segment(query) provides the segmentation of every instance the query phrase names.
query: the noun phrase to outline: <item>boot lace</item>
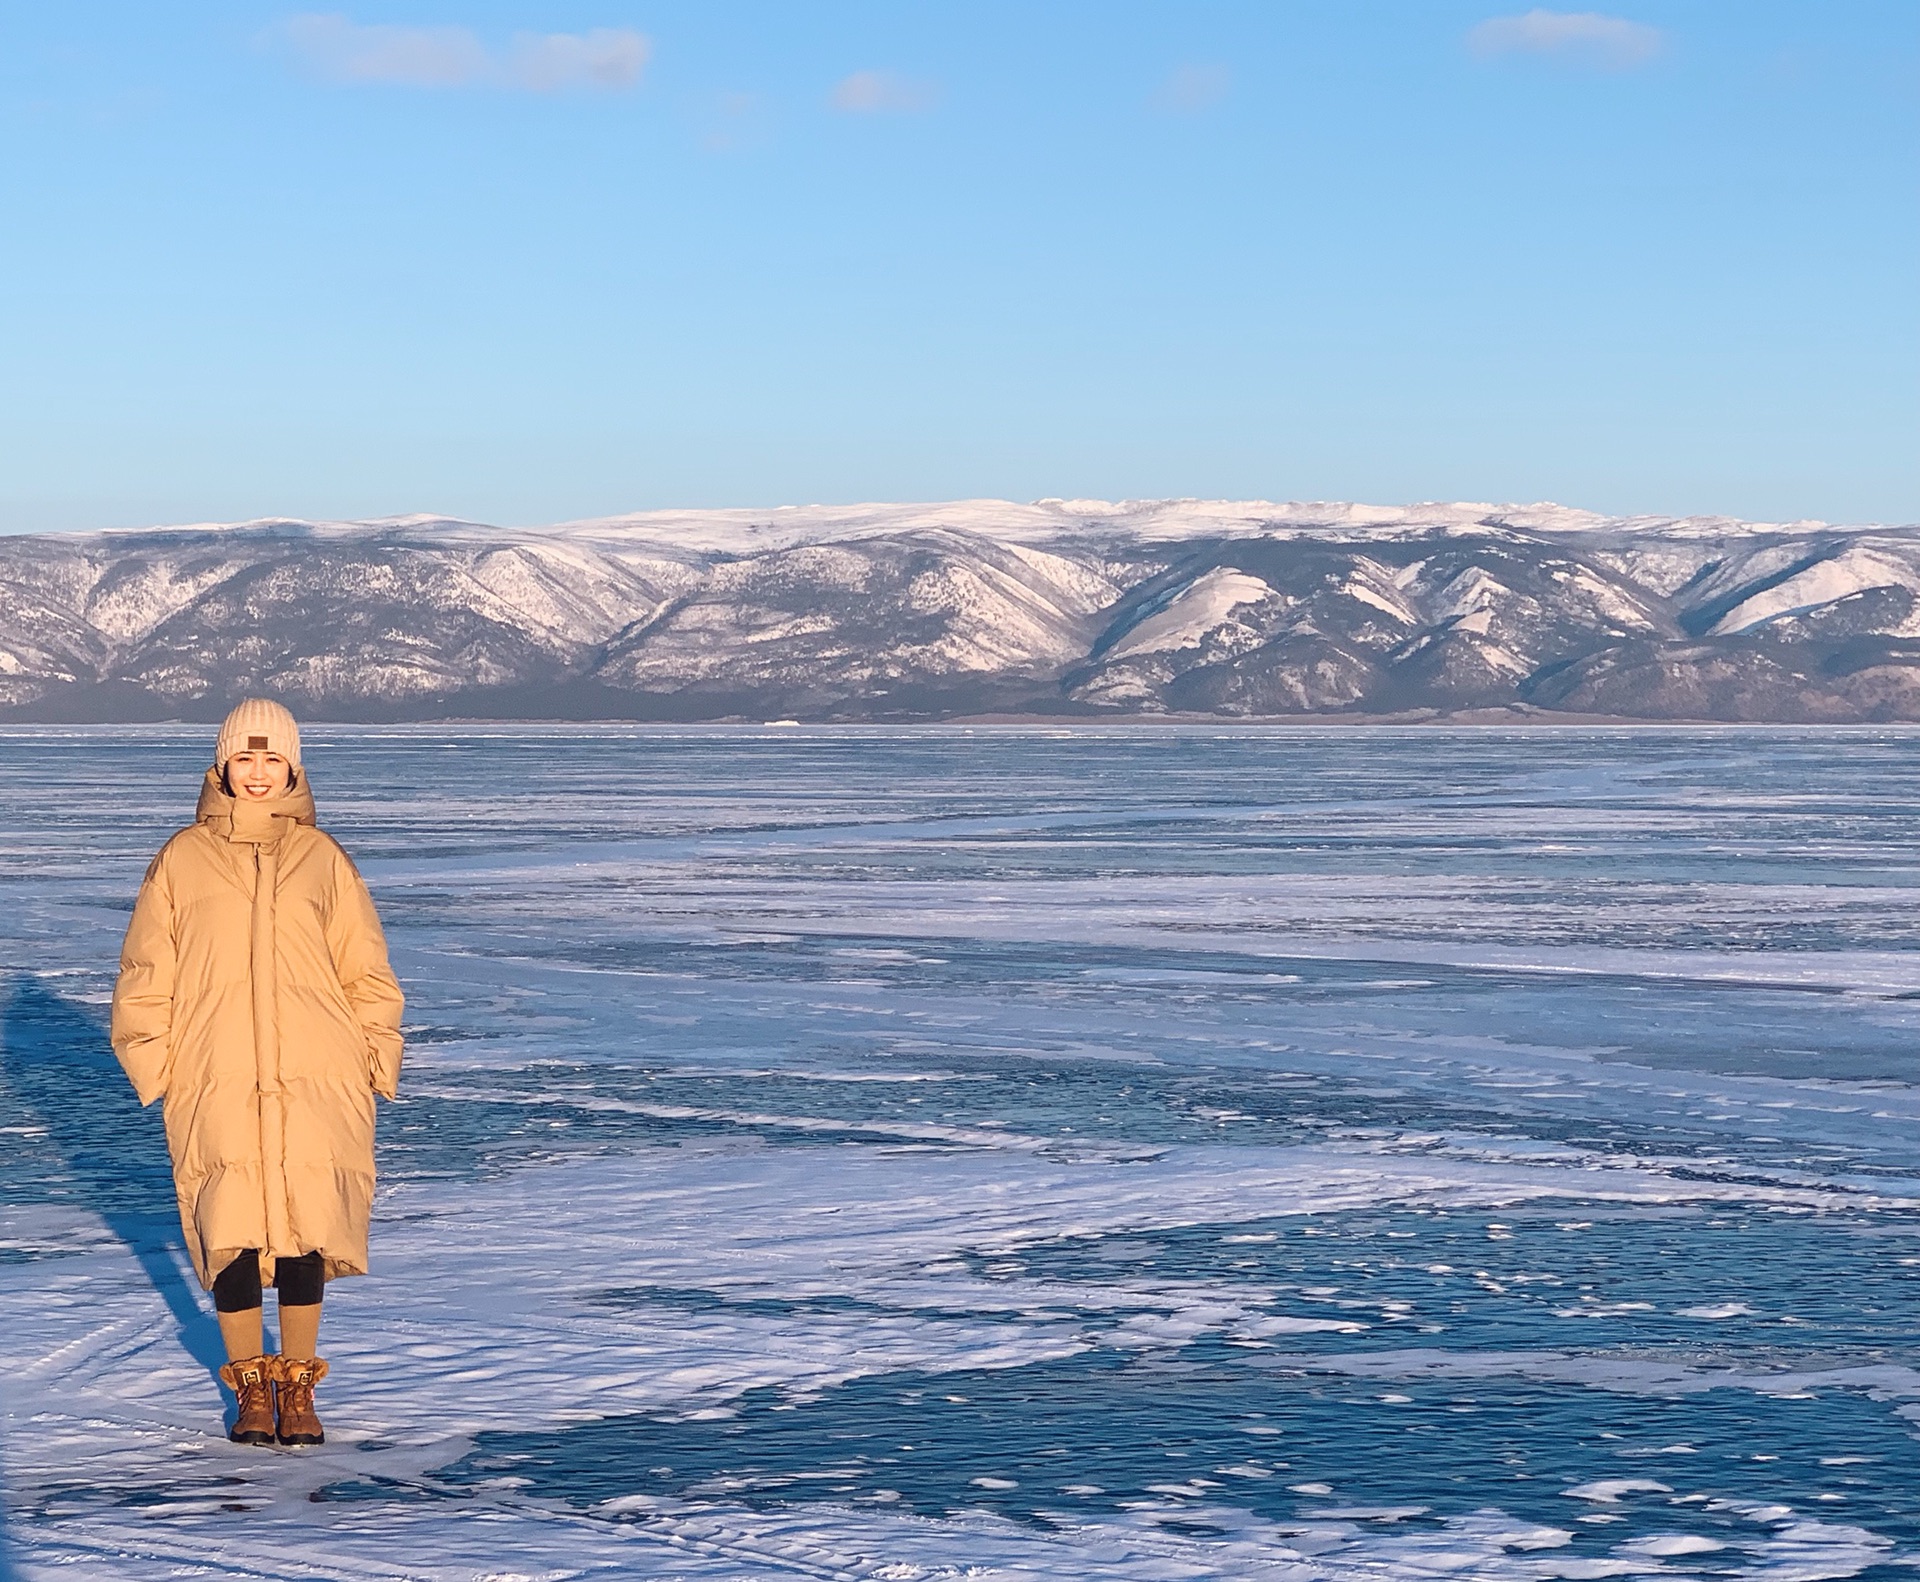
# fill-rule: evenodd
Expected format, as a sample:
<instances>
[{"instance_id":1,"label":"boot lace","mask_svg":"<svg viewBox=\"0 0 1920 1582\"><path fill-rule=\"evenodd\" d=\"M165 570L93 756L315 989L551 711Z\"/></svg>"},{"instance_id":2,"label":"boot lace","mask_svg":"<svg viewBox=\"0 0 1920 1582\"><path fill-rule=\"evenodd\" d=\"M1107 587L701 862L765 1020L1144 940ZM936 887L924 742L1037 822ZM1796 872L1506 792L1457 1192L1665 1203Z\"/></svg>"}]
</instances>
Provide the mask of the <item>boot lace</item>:
<instances>
[{"instance_id":1,"label":"boot lace","mask_svg":"<svg viewBox=\"0 0 1920 1582\"><path fill-rule=\"evenodd\" d=\"M314 1382L313 1374L307 1370L289 1370L288 1376L280 1386L282 1412L304 1415L313 1412Z\"/></svg>"}]
</instances>

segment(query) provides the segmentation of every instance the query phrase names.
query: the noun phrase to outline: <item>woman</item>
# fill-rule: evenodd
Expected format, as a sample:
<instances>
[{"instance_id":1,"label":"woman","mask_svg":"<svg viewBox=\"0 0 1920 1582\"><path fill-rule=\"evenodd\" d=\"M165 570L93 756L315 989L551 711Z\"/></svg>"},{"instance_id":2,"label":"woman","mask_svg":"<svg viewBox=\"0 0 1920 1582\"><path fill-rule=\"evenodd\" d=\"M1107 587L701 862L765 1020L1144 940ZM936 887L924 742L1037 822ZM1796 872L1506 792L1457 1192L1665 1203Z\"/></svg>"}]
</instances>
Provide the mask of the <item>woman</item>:
<instances>
[{"instance_id":1,"label":"woman","mask_svg":"<svg viewBox=\"0 0 1920 1582\"><path fill-rule=\"evenodd\" d=\"M374 1093L395 1097L402 1053L401 998L368 889L340 846L317 829L293 716L271 700L249 699L226 718L200 792L195 825L172 836L148 868L127 932L112 1009L112 1044L143 1105L161 1098L183 1229L201 1283L212 1292L229 1361L220 1374L239 1401L230 1439L245 1444L317 1444L324 1440L312 1393L329 1368L316 1354L324 1284L333 1277L365 1273L374 1166ZM266 1355L262 1318L263 1279L277 1288L281 1352Z\"/></svg>"}]
</instances>

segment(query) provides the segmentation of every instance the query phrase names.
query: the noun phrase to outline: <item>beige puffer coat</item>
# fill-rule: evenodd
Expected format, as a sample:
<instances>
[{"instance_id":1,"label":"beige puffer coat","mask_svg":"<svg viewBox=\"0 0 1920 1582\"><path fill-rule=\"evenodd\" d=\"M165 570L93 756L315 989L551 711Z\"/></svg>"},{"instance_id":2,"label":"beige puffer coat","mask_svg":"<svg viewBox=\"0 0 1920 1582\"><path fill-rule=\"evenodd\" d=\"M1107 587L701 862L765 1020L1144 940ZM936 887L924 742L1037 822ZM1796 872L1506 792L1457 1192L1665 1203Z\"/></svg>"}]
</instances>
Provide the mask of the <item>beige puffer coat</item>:
<instances>
[{"instance_id":1,"label":"beige puffer coat","mask_svg":"<svg viewBox=\"0 0 1920 1582\"><path fill-rule=\"evenodd\" d=\"M161 1099L186 1242L204 1287L241 1251L257 1247L267 1278L277 1258L322 1252L329 1277L366 1272L369 1216L374 1177L374 1093L395 1097L400 1067L402 994L388 963L382 930L366 886L342 849L318 828L304 771L287 794L264 802L235 801L210 769L200 795L195 825L172 836L147 870L126 935L112 1009L111 1042L143 1105Z\"/></svg>"}]
</instances>

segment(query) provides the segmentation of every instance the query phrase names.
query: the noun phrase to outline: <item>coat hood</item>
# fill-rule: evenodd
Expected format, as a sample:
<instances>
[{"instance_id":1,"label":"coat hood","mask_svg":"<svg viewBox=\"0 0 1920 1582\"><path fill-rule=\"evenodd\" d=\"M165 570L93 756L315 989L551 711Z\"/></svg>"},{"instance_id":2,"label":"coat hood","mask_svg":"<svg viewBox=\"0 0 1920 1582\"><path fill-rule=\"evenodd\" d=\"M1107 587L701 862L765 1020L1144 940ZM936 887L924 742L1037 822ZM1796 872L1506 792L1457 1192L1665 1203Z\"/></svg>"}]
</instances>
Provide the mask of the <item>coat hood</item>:
<instances>
[{"instance_id":1,"label":"coat hood","mask_svg":"<svg viewBox=\"0 0 1920 1582\"><path fill-rule=\"evenodd\" d=\"M265 801L239 801L225 790L219 770L209 767L203 780L196 810L196 821L209 826L214 833L230 841L257 843L279 840L292 824L315 826L317 817L305 770L297 771L289 791Z\"/></svg>"}]
</instances>

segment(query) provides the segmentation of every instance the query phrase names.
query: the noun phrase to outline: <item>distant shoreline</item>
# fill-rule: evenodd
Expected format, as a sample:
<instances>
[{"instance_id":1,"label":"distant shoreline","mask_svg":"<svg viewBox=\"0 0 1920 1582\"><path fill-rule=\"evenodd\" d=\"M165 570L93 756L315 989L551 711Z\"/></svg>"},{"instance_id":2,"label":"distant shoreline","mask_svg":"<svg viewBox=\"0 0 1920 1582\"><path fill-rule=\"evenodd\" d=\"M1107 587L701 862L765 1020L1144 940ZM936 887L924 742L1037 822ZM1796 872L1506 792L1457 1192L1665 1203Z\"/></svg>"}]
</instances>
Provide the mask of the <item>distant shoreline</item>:
<instances>
[{"instance_id":1,"label":"distant shoreline","mask_svg":"<svg viewBox=\"0 0 1920 1582\"><path fill-rule=\"evenodd\" d=\"M1232 718L1208 715L1045 718L1028 715L986 715L916 720L767 720L733 719L677 720L614 718L447 716L369 720L302 712L302 724L307 730L398 731L461 730L731 732L875 732L973 729L1044 734L1130 730L1266 731L1577 730L1611 731L1830 732L1888 732L1920 734L1920 721L1858 721L1659 719L1536 712L1520 715L1494 710L1475 710L1443 715L1314 715ZM217 719L181 718L134 720L32 718L0 712L0 737L55 731L129 731L201 732Z\"/></svg>"}]
</instances>

